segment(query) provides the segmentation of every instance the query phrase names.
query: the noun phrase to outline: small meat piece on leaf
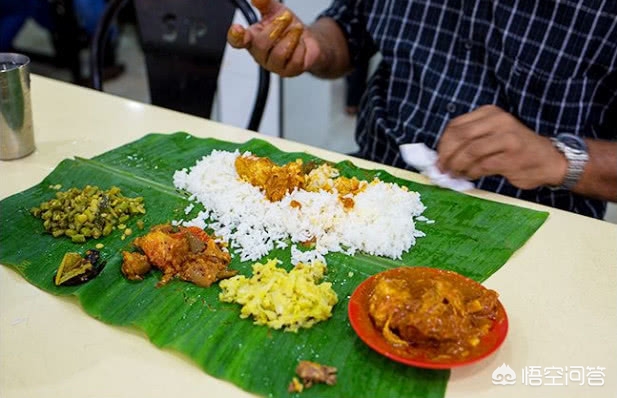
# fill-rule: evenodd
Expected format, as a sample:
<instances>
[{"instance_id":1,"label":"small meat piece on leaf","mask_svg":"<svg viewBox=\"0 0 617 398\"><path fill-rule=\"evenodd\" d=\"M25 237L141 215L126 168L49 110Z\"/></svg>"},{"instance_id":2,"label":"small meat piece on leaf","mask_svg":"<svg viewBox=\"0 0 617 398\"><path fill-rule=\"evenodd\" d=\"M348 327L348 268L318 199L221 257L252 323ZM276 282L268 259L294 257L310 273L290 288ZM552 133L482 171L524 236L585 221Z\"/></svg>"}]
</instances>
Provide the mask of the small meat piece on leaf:
<instances>
[{"instance_id":1,"label":"small meat piece on leaf","mask_svg":"<svg viewBox=\"0 0 617 398\"><path fill-rule=\"evenodd\" d=\"M309 388L315 383L324 383L328 385L332 385L336 384L337 368L323 365L309 361L301 361L296 368L296 373L302 380L304 384L304 387Z\"/></svg>"},{"instance_id":2,"label":"small meat piece on leaf","mask_svg":"<svg viewBox=\"0 0 617 398\"><path fill-rule=\"evenodd\" d=\"M303 391L304 387L304 385L299 381L297 377L293 377L293 378L288 387L288 392L293 393L298 393Z\"/></svg>"}]
</instances>

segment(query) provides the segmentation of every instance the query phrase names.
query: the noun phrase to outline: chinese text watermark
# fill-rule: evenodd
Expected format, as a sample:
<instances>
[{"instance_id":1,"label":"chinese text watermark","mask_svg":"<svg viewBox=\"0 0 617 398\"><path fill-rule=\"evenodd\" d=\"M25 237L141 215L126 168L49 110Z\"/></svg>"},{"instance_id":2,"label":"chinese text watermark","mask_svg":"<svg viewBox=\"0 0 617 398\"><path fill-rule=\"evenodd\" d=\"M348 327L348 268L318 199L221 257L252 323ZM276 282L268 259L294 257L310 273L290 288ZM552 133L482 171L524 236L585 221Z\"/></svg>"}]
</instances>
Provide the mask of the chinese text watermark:
<instances>
[{"instance_id":1,"label":"chinese text watermark","mask_svg":"<svg viewBox=\"0 0 617 398\"><path fill-rule=\"evenodd\" d=\"M593 367L589 366L550 366L546 367L538 366L527 366L522 368L519 374L518 382L523 385L530 386L551 386L586 385L596 387L603 386L605 382L605 367L597 366ZM517 375L514 370L504 363L496 369L492 374L492 382L496 385L512 385L517 383Z\"/></svg>"}]
</instances>

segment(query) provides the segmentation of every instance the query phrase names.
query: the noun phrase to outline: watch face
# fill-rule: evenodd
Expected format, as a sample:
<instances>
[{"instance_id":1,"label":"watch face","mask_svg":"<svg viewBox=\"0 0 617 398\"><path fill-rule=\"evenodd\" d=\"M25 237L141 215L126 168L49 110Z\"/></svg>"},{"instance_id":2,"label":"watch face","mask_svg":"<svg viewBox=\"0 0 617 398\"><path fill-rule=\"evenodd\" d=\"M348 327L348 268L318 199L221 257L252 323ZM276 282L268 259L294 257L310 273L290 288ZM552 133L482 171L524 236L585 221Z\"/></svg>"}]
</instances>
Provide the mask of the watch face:
<instances>
[{"instance_id":1,"label":"watch face","mask_svg":"<svg viewBox=\"0 0 617 398\"><path fill-rule=\"evenodd\" d=\"M557 140L561 142L571 149L579 151L587 151L587 147L585 143L582 138L575 135L566 133L562 133L557 136Z\"/></svg>"}]
</instances>

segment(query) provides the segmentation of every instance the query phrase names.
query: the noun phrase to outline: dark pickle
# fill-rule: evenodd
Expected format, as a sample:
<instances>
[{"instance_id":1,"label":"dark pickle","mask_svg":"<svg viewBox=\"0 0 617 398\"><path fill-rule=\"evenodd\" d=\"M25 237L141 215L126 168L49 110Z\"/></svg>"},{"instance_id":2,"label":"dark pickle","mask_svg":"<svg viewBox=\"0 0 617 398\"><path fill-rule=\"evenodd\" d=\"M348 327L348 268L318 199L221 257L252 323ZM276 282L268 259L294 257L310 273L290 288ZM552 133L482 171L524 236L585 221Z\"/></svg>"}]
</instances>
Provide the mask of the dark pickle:
<instances>
[{"instance_id":1,"label":"dark pickle","mask_svg":"<svg viewBox=\"0 0 617 398\"><path fill-rule=\"evenodd\" d=\"M83 257L79 253L71 252L66 253L54 277L54 283L58 286L73 286L85 283L95 278L101 272L107 261L101 261L100 252L97 250L91 249L86 251Z\"/></svg>"}]
</instances>

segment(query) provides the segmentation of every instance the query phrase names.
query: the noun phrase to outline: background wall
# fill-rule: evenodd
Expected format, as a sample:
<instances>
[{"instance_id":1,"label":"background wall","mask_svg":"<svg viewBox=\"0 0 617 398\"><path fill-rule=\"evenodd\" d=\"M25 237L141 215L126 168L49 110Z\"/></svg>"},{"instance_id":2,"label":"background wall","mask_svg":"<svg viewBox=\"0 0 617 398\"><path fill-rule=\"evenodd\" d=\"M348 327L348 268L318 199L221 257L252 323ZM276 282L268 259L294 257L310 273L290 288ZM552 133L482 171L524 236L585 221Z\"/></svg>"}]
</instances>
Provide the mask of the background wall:
<instances>
[{"instance_id":1,"label":"background wall","mask_svg":"<svg viewBox=\"0 0 617 398\"><path fill-rule=\"evenodd\" d=\"M219 78L219 89L217 95L217 106L214 111L214 118L225 123L244 128L248 122L249 115L253 107L258 79L258 69L257 65L250 56L247 51L234 49L227 43L224 55ZM281 136L280 121L280 77L271 74L270 88L266 107L260 128L260 132L272 136ZM236 12L234 22L246 26L247 24L240 12Z\"/></svg>"},{"instance_id":2,"label":"background wall","mask_svg":"<svg viewBox=\"0 0 617 398\"><path fill-rule=\"evenodd\" d=\"M283 117L283 129L285 138L321 147L331 147L343 152L353 152L356 148L352 132L356 120L351 120L343 113L345 85L344 80L340 79L335 81L318 79L311 75L307 74L283 81L282 97ZM314 21L319 13L326 9L330 4L331 0L285 0L286 5L295 12L298 17L308 24ZM348 130L342 135L341 130Z\"/></svg>"}]
</instances>

